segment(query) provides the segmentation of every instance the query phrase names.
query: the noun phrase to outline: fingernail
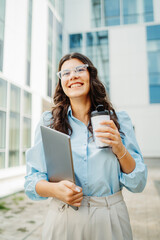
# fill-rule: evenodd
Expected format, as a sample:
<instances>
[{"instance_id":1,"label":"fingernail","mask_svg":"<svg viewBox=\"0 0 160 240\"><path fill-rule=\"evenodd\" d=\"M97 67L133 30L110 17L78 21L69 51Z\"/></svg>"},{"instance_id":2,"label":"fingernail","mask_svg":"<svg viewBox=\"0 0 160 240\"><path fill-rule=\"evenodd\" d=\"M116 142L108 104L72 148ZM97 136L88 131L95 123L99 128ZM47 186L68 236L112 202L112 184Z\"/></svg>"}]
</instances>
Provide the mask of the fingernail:
<instances>
[{"instance_id":1,"label":"fingernail","mask_svg":"<svg viewBox=\"0 0 160 240\"><path fill-rule=\"evenodd\" d=\"M80 189L77 187L74 189L78 192L80 192Z\"/></svg>"}]
</instances>

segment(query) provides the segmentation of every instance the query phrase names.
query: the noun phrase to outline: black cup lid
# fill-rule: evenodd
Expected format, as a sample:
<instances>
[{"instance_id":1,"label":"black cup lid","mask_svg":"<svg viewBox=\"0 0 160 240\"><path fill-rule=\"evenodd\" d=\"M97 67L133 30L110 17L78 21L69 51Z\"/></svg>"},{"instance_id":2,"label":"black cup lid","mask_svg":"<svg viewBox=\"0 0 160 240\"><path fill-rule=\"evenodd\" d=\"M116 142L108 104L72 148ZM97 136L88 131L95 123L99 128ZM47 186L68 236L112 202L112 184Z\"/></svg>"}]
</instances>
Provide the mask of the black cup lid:
<instances>
[{"instance_id":1,"label":"black cup lid","mask_svg":"<svg viewBox=\"0 0 160 240\"><path fill-rule=\"evenodd\" d=\"M100 115L109 115L109 111L107 109L106 111L103 105L98 105L96 108L96 110L91 112L91 117L97 116Z\"/></svg>"}]
</instances>

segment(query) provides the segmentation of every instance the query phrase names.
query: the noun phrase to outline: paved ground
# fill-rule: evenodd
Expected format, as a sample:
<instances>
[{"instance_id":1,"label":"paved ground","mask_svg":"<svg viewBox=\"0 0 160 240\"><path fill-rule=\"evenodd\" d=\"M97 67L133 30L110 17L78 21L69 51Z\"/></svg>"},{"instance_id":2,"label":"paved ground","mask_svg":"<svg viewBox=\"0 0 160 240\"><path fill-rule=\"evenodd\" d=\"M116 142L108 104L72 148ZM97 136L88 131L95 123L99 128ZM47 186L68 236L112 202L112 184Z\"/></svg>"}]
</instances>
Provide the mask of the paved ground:
<instances>
[{"instance_id":1,"label":"paved ground","mask_svg":"<svg viewBox=\"0 0 160 240\"><path fill-rule=\"evenodd\" d=\"M146 160L148 167L148 180L147 185L143 193L133 194L124 189L123 193L127 204L130 215L131 223L133 231L134 240L160 240L160 159L158 160ZM0 199L0 240L37 240L41 239L41 231L44 219L49 202L49 201L34 202L30 200L25 196L24 192L21 192L10 196L6 198Z\"/></svg>"}]
</instances>

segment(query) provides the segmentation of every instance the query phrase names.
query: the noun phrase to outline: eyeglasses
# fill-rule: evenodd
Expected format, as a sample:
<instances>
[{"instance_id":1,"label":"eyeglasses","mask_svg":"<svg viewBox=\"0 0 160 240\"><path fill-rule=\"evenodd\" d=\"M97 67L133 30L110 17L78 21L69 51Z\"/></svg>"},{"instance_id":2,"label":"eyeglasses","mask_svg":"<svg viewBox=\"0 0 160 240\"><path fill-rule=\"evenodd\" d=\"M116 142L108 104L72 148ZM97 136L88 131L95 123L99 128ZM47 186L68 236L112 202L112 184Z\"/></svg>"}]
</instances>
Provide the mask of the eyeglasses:
<instances>
[{"instance_id":1,"label":"eyeglasses","mask_svg":"<svg viewBox=\"0 0 160 240\"><path fill-rule=\"evenodd\" d=\"M62 80L67 80L70 76L72 71L74 71L75 74L80 75L84 73L87 69L88 68L88 64L84 64L82 65L76 66L76 67L72 69L68 69L61 71L57 72L57 76Z\"/></svg>"}]
</instances>

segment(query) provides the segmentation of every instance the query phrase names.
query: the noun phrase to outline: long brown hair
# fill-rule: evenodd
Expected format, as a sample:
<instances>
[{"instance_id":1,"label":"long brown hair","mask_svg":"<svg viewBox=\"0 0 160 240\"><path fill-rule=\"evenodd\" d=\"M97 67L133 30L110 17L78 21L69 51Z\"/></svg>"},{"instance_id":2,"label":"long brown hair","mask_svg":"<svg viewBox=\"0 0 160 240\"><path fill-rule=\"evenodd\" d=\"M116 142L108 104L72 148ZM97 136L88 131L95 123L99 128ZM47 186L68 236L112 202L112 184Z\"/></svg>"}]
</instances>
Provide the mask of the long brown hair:
<instances>
[{"instance_id":1,"label":"long brown hair","mask_svg":"<svg viewBox=\"0 0 160 240\"><path fill-rule=\"evenodd\" d=\"M119 131L120 129L120 125L119 125L117 116L113 107L110 101L109 100L107 93L104 86L98 77L98 72L91 61L85 56L79 53L73 52L75 53L68 54L66 55L60 60L59 65L58 71L60 71L62 66L65 61L72 59L79 59L82 63L87 64L88 64L88 69L90 76L90 93L89 91L91 102L91 107L89 113L89 120L91 112L95 110L97 106L101 104L104 105L105 109L109 111L111 119L113 120ZM52 115L54 120L52 124L51 123L51 127L59 131L67 134L70 135L72 134L72 129L69 123L67 113L70 102L69 98L66 95L62 88L61 81L60 78L57 84L53 98L54 104L52 111ZM90 120L88 127L92 134L93 132L92 126Z\"/></svg>"}]
</instances>

